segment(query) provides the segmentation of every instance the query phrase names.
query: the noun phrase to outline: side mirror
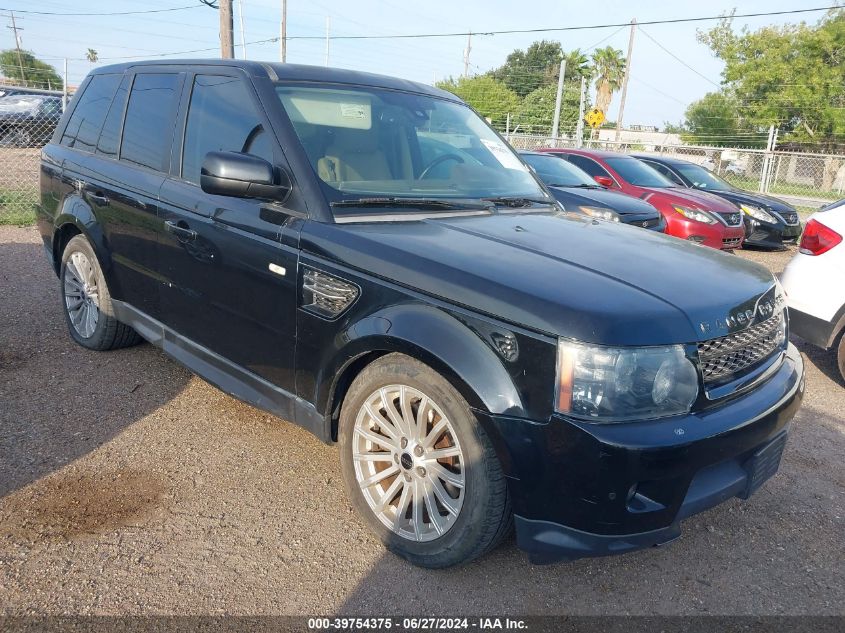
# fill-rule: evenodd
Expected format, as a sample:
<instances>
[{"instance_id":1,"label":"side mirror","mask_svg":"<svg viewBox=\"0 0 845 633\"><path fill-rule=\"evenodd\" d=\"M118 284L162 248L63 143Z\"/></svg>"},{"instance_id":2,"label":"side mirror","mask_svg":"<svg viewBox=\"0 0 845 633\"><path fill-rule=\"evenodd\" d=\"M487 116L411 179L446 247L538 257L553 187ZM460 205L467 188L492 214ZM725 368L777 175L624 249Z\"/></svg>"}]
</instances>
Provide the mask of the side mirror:
<instances>
[{"instance_id":1,"label":"side mirror","mask_svg":"<svg viewBox=\"0 0 845 633\"><path fill-rule=\"evenodd\" d=\"M609 188L613 187L614 183L613 179L607 176L596 175L598 176L594 176L594 180L599 184L605 187Z\"/></svg>"},{"instance_id":2,"label":"side mirror","mask_svg":"<svg viewBox=\"0 0 845 633\"><path fill-rule=\"evenodd\" d=\"M265 160L257 156L235 152L209 152L205 157L201 167L200 184L203 192L219 195L243 198L257 198L284 202L290 194L292 186L289 175L282 169L276 168Z\"/></svg>"}]
</instances>

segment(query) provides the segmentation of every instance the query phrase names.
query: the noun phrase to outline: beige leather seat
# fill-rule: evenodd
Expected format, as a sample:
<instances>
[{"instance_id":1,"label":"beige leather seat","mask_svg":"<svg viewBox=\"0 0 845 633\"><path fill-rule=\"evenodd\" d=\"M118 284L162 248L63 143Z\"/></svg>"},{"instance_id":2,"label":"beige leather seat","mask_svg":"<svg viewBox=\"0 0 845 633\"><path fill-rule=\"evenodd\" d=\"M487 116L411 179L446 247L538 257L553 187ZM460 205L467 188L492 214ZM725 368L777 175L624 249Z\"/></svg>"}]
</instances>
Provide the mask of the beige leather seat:
<instances>
[{"instance_id":1,"label":"beige leather seat","mask_svg":"<svg viewBox=\"0 0 845 633\"><path fill-rule=\"evenodd\" d=\"M321 179L327 182L389 180L393 178L390 171L385 153L380 149L377 135L371 130L341 129L334 130L334 141L327 149L325 155L317 161L318 174Z\"/></svg>"}]
</instances>

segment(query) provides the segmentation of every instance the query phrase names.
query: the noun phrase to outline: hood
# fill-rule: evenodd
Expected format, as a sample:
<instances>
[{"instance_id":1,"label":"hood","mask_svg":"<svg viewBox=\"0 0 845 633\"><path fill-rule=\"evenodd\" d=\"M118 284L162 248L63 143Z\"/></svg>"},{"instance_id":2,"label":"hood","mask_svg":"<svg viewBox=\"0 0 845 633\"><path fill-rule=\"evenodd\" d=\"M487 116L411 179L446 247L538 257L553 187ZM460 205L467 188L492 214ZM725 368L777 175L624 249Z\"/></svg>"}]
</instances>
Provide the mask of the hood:
<instances>
[{"instance_id":1,"label":"hood","mask_svg":"<svg viewBox=\"0 0 845 633\"><path fill-rule=\"evenodd\" d=\"M712 193L691 189L676 187L669 188L640 188L648 193L641 198L647 201L652 195L663 195L670 199L673 204L677 204L703 210L714 211L720 213L737 213L738 209L735 204Z\"/></svg>"},{"instance_id":2,"label":"hood","mask_svg":"<svg viewBox=\"0 0 845 633\"><path fill-rule=\"evenodd\" d=\"M769 270L748 261L672 237L624 225L559 213L511 214L358 224L328 224L309 222L302 229L301 246L304 251L386 279L406 287L534 331L608 345L653 345L694 342L721 335L718 324L771 289L776 284ZM702 323L716 323L704 336Z\"/></svg>"},{"instance_id":3,"label":"hood","mask_svg":"<svg viewBox=\"0 0 845 633\"><path fill-rule=\"evenodd\" d=\"M652 205L640 199L624 194L611 191L600 187L593 189L574 187L549 187L556 198L564 204L607 207L621 215L635 215L649 217L656 217L658 212Z\"/></svg>"},{"instance_id":4,"label":"hood","mask_svg":"<svg viewBox=\"0 0 845 633\"><path fill-rule=\"evenodd\" d=\"M716 195L737 204L749 204L762 207L767 210L772 210L780 214L797 214L797 210L791 205L779 199L764 194L754 193L737 189L727 191L711 192L711 195Z\"/></svg>"}]
</instances>

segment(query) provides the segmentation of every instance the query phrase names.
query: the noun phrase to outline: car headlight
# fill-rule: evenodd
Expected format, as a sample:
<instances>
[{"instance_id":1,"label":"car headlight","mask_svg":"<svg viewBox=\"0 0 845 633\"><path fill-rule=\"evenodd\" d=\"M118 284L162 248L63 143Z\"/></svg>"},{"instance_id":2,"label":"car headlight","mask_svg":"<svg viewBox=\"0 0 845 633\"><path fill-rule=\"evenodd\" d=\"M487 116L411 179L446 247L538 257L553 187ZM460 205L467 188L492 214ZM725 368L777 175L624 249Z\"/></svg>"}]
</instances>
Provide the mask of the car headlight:
<instances>
[{"instance_id":1,"label":"car headlight","mask_svg":"<svg viewBox=\"0 0 845 633\"><path fill-rule=\"evenodd\" d=\"M716 220L709 214L703 211L698 210L676 205L673 205L675 210L680 214L689 219L707 224L715 224Z\"/></svg>"},{"instance_id":2,"label":"car headlight","mask_svg":"<svg viewBox=\"0 0 845 633\"><path fill-rule=\"evenodd\" d=\"M637 348L597 346L559 339L558 348L558 382L555 407L558 412L598 423L611 423L642 419L650 419L688 413L698 394L698 376L696 368L686 356L682 345Z\"/></svg>"},{"instance_id":3,"label":"car headlight","mask_svg":"<svg viewBox=\"0 0 845 633\"><path fill-rule=\"evenodd\" d=\"M746 204L741 204L740 207L744 213L757 220L770 223L775 223L776 219L769 213L760 207Z\"/></svg>"},{"instance_id":4,"label":"car headlight","mask_svg":"<svg viewBox=\"0 0 845 633\"><path fill-rule=\"evenodd\" d=\"M594 218L615 222L620 222L620 216L615 212L607 208L587 206L578 206L579 210L585 214Z\"/></svg>"}]
</instances>

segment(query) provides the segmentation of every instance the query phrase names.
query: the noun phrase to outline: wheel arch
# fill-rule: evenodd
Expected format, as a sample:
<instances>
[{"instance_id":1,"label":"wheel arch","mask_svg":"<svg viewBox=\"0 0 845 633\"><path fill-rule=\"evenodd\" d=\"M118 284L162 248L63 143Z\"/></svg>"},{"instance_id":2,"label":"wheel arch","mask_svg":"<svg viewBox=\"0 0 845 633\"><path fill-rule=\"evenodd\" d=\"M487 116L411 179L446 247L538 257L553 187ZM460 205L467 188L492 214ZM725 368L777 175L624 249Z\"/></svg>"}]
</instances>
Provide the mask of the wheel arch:
<instances>
[{"instance_id":1,"label":"wheel arch","mask_svg":"<svg viewBox=\"0 0 845 633\"><path fill-rule=\"evenodd\" d=\"M72 195L64 200L61 211L56 217L53 223L54 229L52 243L52 250L54 269L57 275L60 271L62 254L68 242L76 235L81 234L87 239L93 250L108 284L112 285L111 270L111 259L102 227L88 204L79 195Z\"/></svg>"},{"instance_id":2,"label":"wheel arch","mask_svg":"<svg viewBox=\"0 0 845 633\"><path fill-rule=\"evenodd\" d=\"M324 375L333 377L317 381L316 405L325 412L328 425L327 436L333 440L337 438L337 428L341 406L351 384L364 368L382 356L393 353L401 353L427 365L451 383L471 407L491 413L503 413L516 416L524 415L524 407L518 390L499 357L482 339L477 332L446 312L432 306L414 304L387 308L347 328L339 338L348 342L337 351L333 360L324 364Z\"/></svg>"}]
</instances>

